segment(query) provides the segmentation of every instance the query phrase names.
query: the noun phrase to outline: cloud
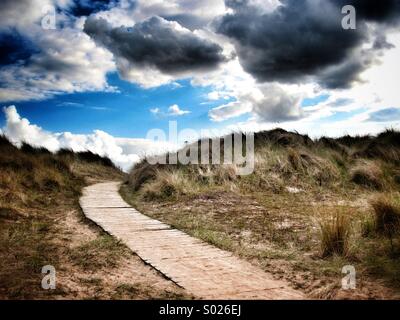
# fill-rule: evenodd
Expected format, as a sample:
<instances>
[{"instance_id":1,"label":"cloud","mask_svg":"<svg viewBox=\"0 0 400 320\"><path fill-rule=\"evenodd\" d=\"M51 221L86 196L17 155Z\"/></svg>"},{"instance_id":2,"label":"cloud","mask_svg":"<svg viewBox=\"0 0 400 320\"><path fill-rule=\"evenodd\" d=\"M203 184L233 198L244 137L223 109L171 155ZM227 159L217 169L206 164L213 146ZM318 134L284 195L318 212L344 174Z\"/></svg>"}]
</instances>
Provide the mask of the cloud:
<instances>
[{"instance_id":1,"label":"cloud","mask_svg":"<svg viewBox=\"0 0 400 320\"><path fill-rule=\"evenodd\" d=\"M351 5L355 7L358 17L369 21L383 23L396 23L400 14L400 2L397 0L382 0L378 1L372 0L329 0L335 3L340 7L347 5Z\"/></svg>"},{"instance_id":2,"label":"cloud","mask_svg":"<svg viewBox=\"0 0 400 320\"><path fill-rule=\"evenodd\" d=\"M171 22L159 17L153 17L140 23L136 23L133 27L123 27L113 28L106 20L90 17L85 21L84 31L99 44L111 51L115 57L120 74L124 79L135 82L147 87L169 82L175 77L185 77L198 71L206 71L217 67L225 58L222 53L223 49L218 45L208 40L198 36L189 30L182 27L176 22ZM158 78L164 75L164 80ZM143 76L144 72L148 76Z\"/></svg>"},{"instance_id":3,"label":"cloud","mask_svg":"<svg viewBox=\"0 0 400 320\"><path fill-rule=\"evenodd\" d=\"M153 115L158 116L168 117L169 116L182 116L188 114L192 113L191 112L187 110L181 110L179 106L176 104L169 106L167 112L163 112L159 107L150 109L150 111Z\"/></svg>"},{"instance_id":4,"label":"cloud","mask_svg":"<svg viewBox=\"0 0 400 320\"><path fill-rule=\"evenodd\" d=\"M367 22L376 22L391 21L398 18L398 12L392 13L392 9L398 9L398 1L390 0L380 2L374 1L375 14L371 7L372 1L361 1L319 0L315 1L303 0L282 0L280 5L270 12L263 12L258 5L248 0L239 1L235 0L226 0L226 4L232 11L225 15L216 22L216 31L228 37L233 40L242 65L246 71L250 73L261 82L269 82L278 81L288 83L295 83L305 81L315 81L328 88L346 88L359 81L359 74L376 62L376 59L383 47L377 46L367 50L363 46L375 36ZM342 18L341 9L342 2L349 4L353 3L360 13L356 30L344 30L341 25ZM375 29L381 30L386 27L376 25ZM382 43L382 32L374 31L380 35L380 43Z\"/></svg>"},{"instance_id":5,"label":"cloud","mask_svg":"<svg viewBox=\"0 0 400 320\"><path fill-rule=\"evenodd\" d=\"M161 112L160 108L154 108L150 109L150 112L155 115L157 115L161 114Z\"/></svg>"},{"instance_id":6,"label":"cloud","mask_svg":"<svg viewBox=\"0 0 400 320\"><path fill-rule=\"evenodd\" d=\"M116 69L111 53L106 50L96 46L92 40L85 34L77 30L68 28L57 30L32 30L30 35L39 51L31 55L24 61L9 64L0 69L0 101L17 101L47 98L57 94L90 91L99 91L114 90L107 83L106 74Z\"/></svg>"},{"instance_id":7,"label":"cloud","mask_svg":"<svg viewBox=\"0 0 400 320\"><path fill-rule=\"evenodd\" d=\"M380 122L390 122L398 120L400 120L400 109L398 108L387 108L377 111L373 112L369 114L369 118L365 121Z\"/></svg>"},{"instance_id":8,"label":"cloud","mask_svg":"<svg viewBox=\"0 0 400 320\"><path fill-rule=\"evenodd\" d=\"M71 5L70 6L68 11L73 15L78 17L83 16L88 16L92 14L100 11L104 11L108 9L116 6L116 0L73 0Z\"/></svg>"},{"instance_id":9,"label":"cloud","mask_svg":"<svg viewBox=\"0 0 400 320\"><path fill-rule=\"evenodd\" d=\"M237 117L241 115L252 111L252 105L246 102L240 101L236 101L228 103L227 103L212 109L209 112L209 116L212 121L216 122L220 122L224 121L228 119Z\"/></svg>"},{"instance_id":10,"label":"cloud","mask_svg":"<svg viewBox=\"0 0 400 320\"><path fill-rule=\"evenodd\" d=\"M223 14L225 10L224 0L171 0L167 1L159 0L139 0L135 9L132 13L133 18L137 21L143 21L154 16L159 16L170 21L177 21L178 23L186 28L191 30L203 28L217 16Z\"/></svg>"},{"instance_id":11,"label":"cloud","mask_svg":"<svg viewBox=\"0 0 400 320\"><path fill-rule=\"evenodd\" d=\"M21 118L17 111L15 106L11 106L3 108L6 118L6 125L3 129L4 134L8 136L12 142L16 143L20 143L24 141L30 143L35 146L42 146L52 151L58 150L59 146L59 141L57 137L35 125L30 123L28 119L24 118Z\"/></svg>"},{"instance_id":12,"label":"cloud","mask_svg":"<svg viewBox=\"0 0 400 320\"><path fill-rule=\"evenodd\" d=\"M29 59L34 53L37 53L38 49L36 48L34 43L25 37L16 30L7 29L0 32L0 67L12 64Z\"/></svg>"},{"instance_id":13,"label":"cloud","mask_svg":"<svg viewBox=\"0 0 400 320\"><path fill-rule=\"evenodd\" d=\"M262 97L254 101L253 106L253 112L262 122L284 122L297 120L305 117L305 113L301 108L302 95L290 94L280 86L271 84L273 85L266 85L261 87Z\"/></svg>"},{"instance_id":14,"label":"cloud","mask_svg":"<svg viewBox=\"0 0 400 320\"><path fill-rule=\"evenodd\" d=\"M172 116L180 116L191 113L190 112L190 111L185 110L181 110L177 104L174 104L168 108L168 114Z\"/></svg>"},{"instance_id":15,"label":"cloud","mask_svg":"<svg viewBox=\"0 0 400 320\"><path fill-rule=\"evenodd\" d=\"M0 29L7 28L10 26L13 26L21 28L28 27L42 19L44 15L43 13L43 9L49 6L55 4L50 0L38 0L34 1L28 0L2 0L0 3Z\"/></svg>"},{"instance_id":16,"label":"cloud","mask_svg":"<svg viewBox=\"0 0 400 320\"><path fill-rule=\"evenodd\" d=\"M22 101L48 98L58 94L91 91L108 91L116 90L108 85L106 75L116 69L112 54L103 48L97 46L80 28L77 18L68 14L69 9L79 3L83 4L87 1L55 0L21 1L10 1L6 0L0 2L0 74L0 101ZM56 29L43 29L41 25L42 19L49 14L48 8L56 8Z\"/></svg>"},{"instance_id":17,"label":"cloud","mask_svg":"<svg viewBox=\"0 0 400 320\"><path fill-rule=\"evenodd\" d=\"M298 94L290 93L277 84L267 84L265 85L259 86L254 90L242 95L237 96L237 101L228 103L210 110L209 115L212 120L217 122L240 116L240 115L251 112L259 122L286 122L300 119L307 116L301 107L302 96Z\"/></svg>"},{"instance_id":18,"label":"cloud","mask_svg":"<svg viewBox=\"0 0 400 320\"><path fill-rule=\"evenodd\" d=\"M19 115L15 106L3 107L6 118L6 126L0 130L16 145L26 142L34 146L39 146L44 147L54 152L62 148L66 148L71 149L77 152L88 150L99 155L108 157L118 166L126 171L143 156L161 153L174 148L172 144L162 141L153 141L146 139L138 139L116 138L105 132L100 130L95 130L90 134L73 134L69 132L55 133L47 131L36 125L30 123L28 119L23 118Z\"/></svg>"}]
</instances>

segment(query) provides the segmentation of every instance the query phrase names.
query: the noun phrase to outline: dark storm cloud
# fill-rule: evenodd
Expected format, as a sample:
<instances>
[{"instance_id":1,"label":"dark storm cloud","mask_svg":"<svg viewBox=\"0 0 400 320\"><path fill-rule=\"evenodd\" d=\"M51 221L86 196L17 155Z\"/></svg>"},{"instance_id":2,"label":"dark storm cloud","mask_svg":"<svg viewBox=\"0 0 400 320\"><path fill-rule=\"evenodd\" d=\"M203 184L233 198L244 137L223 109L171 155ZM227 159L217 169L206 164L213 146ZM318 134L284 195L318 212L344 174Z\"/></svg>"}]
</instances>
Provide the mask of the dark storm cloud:
<instances>
[{"instance_id":1,"label":"dark storm cloud","mask_svg":"<svg viewBox=\"0 0 400 320\"><path fill-rule=\"evenodd\" d=\"M88 16L94 13L101 11L106 10L114 6L115 6L118 1L119 0L74 0L72 5L70 9L70 12L75 16Z\"/></svg>"},{"instance_id":2,"label":"dark storm cloud","mask_svg":"<svg viewBox=\"0 0 400 320\"><path fill-rule=\"evenodd\" d=\"M400 13L400 0L329 0L334 3L340 7L347 5L351 5L355 7L358 17L366 20L376 22L383 23L390 23L395 22L398 20Z\"/></svg>"},{"instance_id":3,"label":"dark storm cloud","mask_svg":"<svg viewBox=\"0 0 400 320\"><path fill-rule=\"evenodd\" d=\"M369 50L361 50L358 55L349 56L348 58L341 63L333 65L318 73L318 81L326 87L331 89L346 88L351 87L352 83L357 82L363 82L360 78L361 72L367 69L375 60L374 56L373 51Z\"/></svg>"},{"instance_id":4,"label":"dark storm cloud","mask_svg":"<svg viewBox=\"0 0 400 320\"><path fill-rule=\"evenodd\" d=\"M225 59L222 53L222 48L218 45L207 40L201 38L189 31L176 28L175 24L167 21L159 17L154 17L129 28L123 27L113 28L103 19L88 18L84 27L85 32L98 43L102 45L111 51L116 59L122 58L128 61L135 66L143 66L155 68L164 73L169 74L174 74L189 71L213 68Z\"/></svg>"},{"instance_id":5,"label":"dark storm cloud","mask_svg":"<svg viewBox=\"0 0 400 320\"><path fill-rule=\"evenodd\" d=\"M259 8L251 6L248 0L226 0L226 5L232 9L234 13L226 14L215 23L217 32L225 35L233 40L242 65L246 71L252 74L258 80L262 82L274 81L291 82L296 82L304 80L315 79L322 85L329 88L347 88L355 81L359 81L359 74L374 62L372 51L360 49L362 44L366 42L369 37L366 21L381 22L386 21L392 23L399 16L396 12L399 0L376 1L360 0L313 0L282 0L281 5L272 12L261 14ZM357 8L358 17L356 30L344 30L341 25L342 18L341 9L344 4L353 4ZM384 36L380 36L372 50L380 50L390 47ZM372 1L375 5L375 12L372 7Z\"/></svg>"},{"instance_id":6,"label":"dark storm cloud","mask_svg":"<svg viewBox=\"0 0 400 320\"><path fill-rule=\"evenodd\" d=\"M21 35L17 30L13 29L9 29L0 33L0 67L3 66L25 61L35 53L38 52L38 48L36 48L32 42Z\"/></svg>"}]
</instances>

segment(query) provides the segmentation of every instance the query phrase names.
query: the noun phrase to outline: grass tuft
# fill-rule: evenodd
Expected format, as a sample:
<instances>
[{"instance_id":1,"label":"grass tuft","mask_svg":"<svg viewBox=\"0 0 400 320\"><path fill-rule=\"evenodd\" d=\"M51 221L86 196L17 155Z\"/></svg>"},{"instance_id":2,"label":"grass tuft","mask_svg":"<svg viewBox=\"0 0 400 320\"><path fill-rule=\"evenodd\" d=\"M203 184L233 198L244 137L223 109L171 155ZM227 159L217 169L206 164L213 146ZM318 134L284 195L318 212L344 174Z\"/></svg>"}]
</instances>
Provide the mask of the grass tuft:
<instances>
[{"instance_id":1,"label":"grass tuft","mask_svg":"<svg viewBox=\"0 0 400 320\"><path fill-rule=\"evenodd\" d=\"M374 220L375 231L379 234L387 237L391 238L400 231L400 208L399 203L394 197L384 196L380 196L372 201L371 205L373 209L375 219Z\"/></svg>"},{"instance_id":2,"label":"grass tuft","mask_svg":"<svg viewBox=\"0 0 400 320\"><path fill-rule=\"evenodd\" d=\"M321 217L319 221L320 232L321 242L321 254L323 258L335 255L344 256L348 255L349 243L349 238L351 229L351 225L350 220L347 214L341 210L336 210L327 216Z\"/></svg>"},{"instance_id":3,"label":"grass tuft","mask_svg":"<svg viewBox=\"0 0 400 320\"><path fill-rule=\"evenodd\" d=\"M178 171L157 171L155 181L147 184L143 187L143 194L145 199L150 200L158 199L159 200L167 200L176 199L182 196L190 194L194 192L195 187L195 183L190 182L186 176L182 172Z\"/></svg>"},{"instance_id":4,"label":"grass tuft","mask_svg":"<svg viewBox=\"0 0 400 320\"><path fill-rule=\"evenodd\" d=\"M111 268L116 266L119 261L121 257L128 254L126 247L112 237L113 236L105 235L97 238L84 244L72 249L71 256L72 262L76 265L88 270L94 270L104 268Z\"/></svg>"},{"instance_id":5,"label":"grass tuft","mask_svg":"<svg viewBox=\"0 0 400 320\"><path fill-rule=\"evenodd\" d=\"M371 189L380 190L384 188L383 174L382 170L378 164L374 162L363 162L358 165L351 170L351 181L357 184Z\"/></svg>"}]
</instances>

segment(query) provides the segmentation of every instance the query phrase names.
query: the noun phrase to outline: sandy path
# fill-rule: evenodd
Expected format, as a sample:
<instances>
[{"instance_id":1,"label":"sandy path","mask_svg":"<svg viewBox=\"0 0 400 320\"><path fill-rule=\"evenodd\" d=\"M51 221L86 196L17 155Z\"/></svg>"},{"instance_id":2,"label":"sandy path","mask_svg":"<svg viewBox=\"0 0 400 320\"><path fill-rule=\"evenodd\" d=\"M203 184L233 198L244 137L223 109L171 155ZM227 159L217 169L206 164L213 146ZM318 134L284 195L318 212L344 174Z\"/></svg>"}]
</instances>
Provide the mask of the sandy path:
<instances>
[{"instance_id":1,"label":"sandy path","mask_svg":"<svg viewBox=\"0 0 400 320\"><path fill-rule=\"evenodd\" d=\"M153 267L192 294L200 298L211 299L301 299L305 297L300 292L290 288L286 282L274 279L271 275L245 261L239 259L228 252L214 247L169 226L159 221L148 217L140 213L124 201L118 193L119 183L113 182L94 184L85 188L80 203L85 215L109 233L122 241L134 252Z\"/></svg>"}]
</instances>

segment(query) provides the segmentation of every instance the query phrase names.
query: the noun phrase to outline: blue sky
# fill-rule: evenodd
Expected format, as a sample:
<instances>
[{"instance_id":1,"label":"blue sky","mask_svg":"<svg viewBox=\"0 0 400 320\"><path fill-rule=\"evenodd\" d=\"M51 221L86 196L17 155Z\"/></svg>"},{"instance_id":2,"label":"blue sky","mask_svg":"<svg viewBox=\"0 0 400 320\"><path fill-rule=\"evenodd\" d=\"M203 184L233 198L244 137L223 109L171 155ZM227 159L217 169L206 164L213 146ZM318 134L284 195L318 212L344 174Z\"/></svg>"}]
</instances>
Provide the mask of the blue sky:
<instances>
[{"instance_id":1,"label":"blue sky","mask_svg":"<svg viewBox=\"0 0 400 320\"><path fill-rule=\"evenodd\" d=\"M179 125L195 128L211 126L208 117L208 112L213 106L217 105L218 101L208 104L200 104L206 100L204 96L208 92L207 88L193 88L188 80L179 81L180 87L173 84L145 90L134 84L119 79L118 74L114 73L108 76L108 83L118 88L118 92L88 92L59 95L45 100L21 102L15 101L8 102L12 105L16 105L21 116L28 118L32 122L48 130L59 132L66 131L85 134L100 128L115 136L124 137L144 137L150 128L156 128L167 129L169 120L177 119L178 117L159 117L152 114L149 109L156 108L167 110L169 106L176 104L183 109L190 110L190 114L179 116ZM1 119L3 126L6 120L3 113Z\"/></svg>"}]
</instances>

